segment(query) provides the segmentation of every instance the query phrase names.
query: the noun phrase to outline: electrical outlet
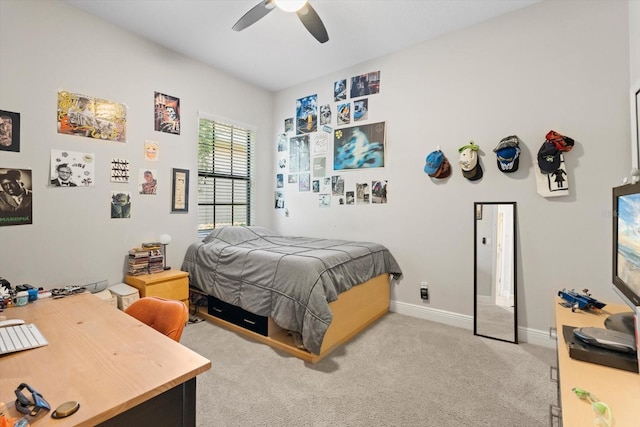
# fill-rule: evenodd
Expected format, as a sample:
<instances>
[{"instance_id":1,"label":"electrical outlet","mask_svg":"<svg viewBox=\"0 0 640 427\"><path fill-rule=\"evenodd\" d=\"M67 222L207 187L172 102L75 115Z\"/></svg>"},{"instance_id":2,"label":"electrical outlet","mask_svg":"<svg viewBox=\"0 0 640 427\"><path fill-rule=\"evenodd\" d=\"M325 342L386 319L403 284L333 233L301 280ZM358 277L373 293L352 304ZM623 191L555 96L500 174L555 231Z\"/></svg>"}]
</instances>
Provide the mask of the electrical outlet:
<instances>
[{"instance_id":1,"label":"electrical outlet","mask_svg":"<svg viewBox=\"0 0 640 427\"><path fill-rule=\"evenodd\" d=\"M420 293L420 295L421 299L426 300L430 299L429 298L428 286L428 282L421 282Z\"/></svg>"}]
</instances>

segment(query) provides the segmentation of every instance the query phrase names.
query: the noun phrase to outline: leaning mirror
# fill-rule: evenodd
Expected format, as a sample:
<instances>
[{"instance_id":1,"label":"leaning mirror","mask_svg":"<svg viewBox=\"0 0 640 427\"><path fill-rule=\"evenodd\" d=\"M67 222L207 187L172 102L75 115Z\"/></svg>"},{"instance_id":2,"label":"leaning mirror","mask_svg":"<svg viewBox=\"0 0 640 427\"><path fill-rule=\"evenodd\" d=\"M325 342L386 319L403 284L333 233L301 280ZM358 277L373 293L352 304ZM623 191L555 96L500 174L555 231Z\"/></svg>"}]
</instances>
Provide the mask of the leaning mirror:
<instances>
[{"instance_id":1,"label":"leaning mirror","mask_svg":"<svg viewBox=\"0 0 640 427\"><path fill-rule=\"evenodd\" d=\"M474 334L485 337L508 342L518 343L517 333L516 261L516 202L474 202L474 235L475 239L474 250Z\"/></svg>"}]
</instances>

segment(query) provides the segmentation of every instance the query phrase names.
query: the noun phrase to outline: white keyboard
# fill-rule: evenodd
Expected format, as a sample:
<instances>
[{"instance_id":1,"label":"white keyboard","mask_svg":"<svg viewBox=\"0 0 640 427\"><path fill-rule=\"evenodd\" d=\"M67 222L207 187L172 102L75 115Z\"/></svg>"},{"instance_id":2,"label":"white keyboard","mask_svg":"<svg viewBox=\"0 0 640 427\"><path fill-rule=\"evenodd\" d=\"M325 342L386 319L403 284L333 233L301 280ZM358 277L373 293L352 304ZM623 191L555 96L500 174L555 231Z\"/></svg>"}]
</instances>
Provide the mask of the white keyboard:
<instances>
[{"instance_id":1,"label":"white keyboard","mask_svg":"<svg viewBox=\"0 0 640 427\"><path fill-rule=\"evenodd\" d=\"M0 328L0 355L39 347L48 345L48 342L34 324L22 324L22 325L3 327Z\"/></svg>"}]
</instances>

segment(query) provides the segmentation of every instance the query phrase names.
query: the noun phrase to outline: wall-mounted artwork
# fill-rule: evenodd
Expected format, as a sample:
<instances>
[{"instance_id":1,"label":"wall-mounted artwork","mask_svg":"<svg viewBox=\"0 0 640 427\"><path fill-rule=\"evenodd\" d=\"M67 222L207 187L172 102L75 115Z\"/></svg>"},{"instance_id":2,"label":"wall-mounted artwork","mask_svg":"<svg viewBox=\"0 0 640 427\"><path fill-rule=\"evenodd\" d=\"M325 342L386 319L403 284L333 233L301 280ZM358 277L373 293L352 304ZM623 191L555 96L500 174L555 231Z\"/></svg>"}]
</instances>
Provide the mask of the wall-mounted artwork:
<instances>
[{"instance_id":1,"label":"wall-mounted artwork","mask_svg":"<svg viewBox=\"0 0 640 427\"><path fill-rule=\"evenodd\" d=\"M317 131L318 123L318 116L317 95L311 95L306 97L301 98L296 101L296 135L305 134Z\"/></svg>"},{"instance_id":2,"label":"wall-mounted artwork","mask_svg":"<svg viewBox=\"0 0 640 427\"><path fill-rule=\"evenodd\" d=\"M18 113L0 110L0 150L5 151L20 152L20 114Z\"/></svg>"},{"instance_id":3,"label":"wall-mounted artwork","mask_svg":"<svg viewBox=\"0 0 640 427\"><path fill-rule=\"evenodd\" d=\"M384 167L385 135L385 122L380 122L369 124L338 129L334 133L334 170L351 169Z\"/></svg>"},{"instance_id":4,"label":"wall-mounted artwork","mask_svg":"<svg viewBox=\"0 0 640 427\"><path fill-rule=\"evenodd\" d=\"M346 79L342 79L335 82L334 83L334 102L345 100L347 95L347 81Z\"/></svg>"},{"instance_id":5,"label":"wall-mounted artwork","mask_svg":"<svg viewBox=\"0 0 640 427\"><path fill-rule=\"evenodd\" d=\"M139 172L138 180L139 194L150 195L157 195L157 171L153 169L149 169L141 168Z\"/></svg>"},{"instance_id":6,"label":"wall-mounted artwork","mask_svg":"<svg viewBox=\"0 0 640 427\"><path fill-rule=\"evenodd\" d=\"M285 132L292 132L294 129L293 125L294 121L294 119L292 118L286 118L284 122L284 128Z\"/></svg>"},{"instance_id":7,"label":"wall-mounted artwork","mask_svg":"<svg viewBox=\"0 0 640 427\"><path fill-rule=\"evenodd\" d=\"M309 136L307 135L301 136L291 137L289 143L289 171L293 173L298 172L305 172L310 171L310 153Z\"/></svg>"},{"instance_id":8,"label":"wall-mounted artwork","mask_svg":"<svg viewBox=\"0 0 640 427\"><path fill-rule=\"evenodd\" d=\"M371 194L372 195L371 200L373 204L383 204L387 203L387 187L388 183L387 180L380 180L378 181L372 181Z\"/></svg>"},{"instance_id":9,"label":"wall-mounted artwork","mask_svg":"<svg viewBox=\"0 0 640 427\"><path fill-rule=\"evenodd\" d=\"M154 125L154 129L161 132L179 135L181 122L180 117L180 102L179 98L156 92L154 94L154 112L155 116Z\"/></svg>"},{"instance_id":10,"label":"wall-mounted artwork","mask_svg":"<svg viewBox=\"0 0 640 427\"><path fill-rule=\"evenodd\" d=\"M126 191L111 191L111 218L115 219L118 218L131 218L131 206L132 208L130 192Z\"/></svg>"},{"instance_id":11,"label":"wall-mounted artwork","mask_svg":"<svg viewBox=\"0 0 640 427\"><path fill-rule=\"evenodd\" d=\"M178 169L174 168L172 171L172 194L171 213L188 213L189 189L189 170L183 169Z\"/></svg>"},{"instance_id":12,"label":"wall-mounted artwork","mask_svg":"<svg viewBox=\"0 0 640 427\"><path fill-rule=\"evenodd\" d=\"M32 189L32 172L28 169L6 169L0 168L0 209L0 226L4 226L28 224L32 224L32 200L33 196Z\"/></svg>"},{"instance_id":13,"label":"wall-mounted artwork","mask_svg":"<svg viewBox=\"0 0 640 427\"><path fill-rule=\"evenodd\" d=\"M370 187L368 183L356 183L356 204L360 205L361 204L370 204Z\"/></svg>"},{"instance_id":14,"label":"wall-mounted artwork","mask_svg":"<svg viewBox=\"0 0 640 427\"><path fill-rule=\"evenodd\" d=\"M329 104L325 104L325 105L320 106L320 125L327 125L331 123L332 116L331 111L330 105Z\"/></svg>"},{"instance_id":15,"label":"wall-mounted artwork","mask_svg":"<svg viewBox=\"0 0 640 427\"><path fill-rule=\"evenodd\" d=\"M317 132L312 134L311 135L312 147L312 151L314 155L328 153L328 134L324 132Z\"/></svg>"},{"instance_id":16,"label":"wall-mounted artwork","mask_svg":"<svg viewBox=\"0 0 640 427\"><path fill-rule=\"evenodd\" d=\"M84 187L91 186L95 186L95 155L91 153L74 152L61 150L51 149L50 178L50 186L55 187L76 187L80 186Z\"/></svg>"},{"instance_id":17,"label":"wall-mounted artwork","mask_svg":"<svg viewBox=\"0 0 640 427\"><path fill-rule=\"evenodd\" d=\"M350 97L352 98L369 95L375 94L379 93L380 89L380 71L379 71L352 77L351 78L351 86Z\"/></svg>"},{"instance_id":18,"label":"wall-mounted artwork","mask_svg":"<svg viewBox=\"0 0 640 427\"><path fill-rule=\"evenodd\" d=\"M312 192L315 193L319 193L320 189L320 180L313 180L312 183Z\"/></svg>"},{"instance_id":19,"label":"wall-mounted artwork","mask_svg":"<svg viewBox=\"0 0 640 427\"><path fill-rule=\"evenodd\" d=\"M119 142L126 142L126 105L75 93L58 91L57 125L58 133Z\"/></svg>"},{"instance_id":20,"label":"wall-mounted artwork","mask_svg":"<svg viewBox=\"0 0 640 427\"><path fill-rule=\"evenodd\" d=\"M275 209L284 209L285 205L284 194L284 192L280 191L275 191L274 194L274 202Z\"/></svg>"},{"instance_id":21,"label":"wall-mounted artwork","mask_svg":"<svg viewBox=\"0 0 640 427\"><path fill-rule=\"evenodd\" d=\"M346 194L346 205L354 205L355 201L355 198L354 191L347 191Z\"/></svg>"},{"instance_id":22,"label":"wall-mounted artwork","mask_svg":"<svg viewBox=\"0 0 640 427\"><path fill-rule=\"evenodd\" d=\"M284 152L288 150L288 140L287 136L284 132L283 134L279 134L277 138L277 151L280 152Z\"/></svg>"},{"instance_id":23,"label":"wall-mounted artwork","mask_svg":"<svg viewBox=\"0 0 640 427\"><path fill-rule=\"evenodd\" d=\"M128 160L124 159L116 158L111 158L111 163L110 182L128 183L130 179L130 164Z\"/></svg>"},{"instance_id":24,"label":"wall-mounted artwork","mask_svg":"<svg viewBox=\"0 0 640 427\"><path fill-rule=\"evenodd\" d=\"M144 146L144 150L145 160L150 161L159 161L159 146L158 142L149 140L146 140Z\"/></svg>"},{"instance_id":25,"label":"wall-mounted artwork","mask_svg":"<svg viewBox=\"0 0 640 427\"><path fill-rule=\"evenodd\" d=\"M320 208L329 208L331 205L331 195L329 194L319 194L318 199Z\"/></svg>"},{"instance_id":26,"label":"wall-mounted artwork","mask_svg":"<svg viewBox=\"0 0 640 427\"><path fill-rule=\"evenodd\" d=\"M299 183L298 181L299 186L298 190L301 192L306 192L310 191L310 174L308 173L304 173L299 175Z\"/></svg>"},{"instance_id":27,"label":"wall-mounted artwork","mask_svg":"<svg viewBox=\"0 0 640 427\"><path fill-rule=\"evenodd\" d=\"M349 124L350 120L351 104L347 102L348 103L339 104L337 107L337 124L340 125Z\"/></svg>"},{"instance_id":28,"label":"wall-mounted artwork","mask_svg":"<svg viewBox=\"0 0 640 427\"><path fill-rule=\"evenodd\" d=\"M354 113L353 111L354 122L358 121L367 120L368 116L368 99L364 99L358 100L353 102L354 106Z\"/></svg>"},{"instance_id":29,"label":"wall-mounted artwork","mask_svg":"<svg viewBox=\"0 0 640 427\"><path fill-rule=\"evenodd\" d=\"M325 176L326 172L326 157L315 157L313 160L313 177L321 177Z\"/></svg>"},{"instance_id":30,"label":"wall-mounted artwork","mask_svg":"<svg viewBox=\"0 0 640 427\"><path fill-rule=\"evenodd\" d=\"M344 194L344 180L341 176L337 175L331 177L331 181L332 195L337 196L345 195Z\"/></svg>"}]
</instances>

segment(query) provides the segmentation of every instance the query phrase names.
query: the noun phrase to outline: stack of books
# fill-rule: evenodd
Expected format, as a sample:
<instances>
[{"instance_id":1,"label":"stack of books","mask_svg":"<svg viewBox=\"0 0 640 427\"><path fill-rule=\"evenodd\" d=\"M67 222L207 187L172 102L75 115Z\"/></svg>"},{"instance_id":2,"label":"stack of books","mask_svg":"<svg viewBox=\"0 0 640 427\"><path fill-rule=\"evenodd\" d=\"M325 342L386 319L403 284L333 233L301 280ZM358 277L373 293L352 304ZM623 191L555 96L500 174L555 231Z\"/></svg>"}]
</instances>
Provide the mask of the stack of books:
<instances>
[{"instance_id":1,"label":"stack of books","mask_svg":"<svg viewBox=\"0 0 640 427\"><path fill-rule=\"evenodd\" d=\"M144 248L140 248L136 247L129 250L128 263L128 274L136 276L148 273L149 263L149 250Z\"/></svg>"},{"instance_id":2,"label":"stack of books","mask_svg":"<svg viewBox=\"0 0 640 427\"><path fill-rule=\"evenodd\" d=\"M148 273L152 274L154 273L163 272L164 258L163 253L161 249L161 244L158 242L151 242L149 243L142 243L142 248L143 248L149 251Z\"/></svg>"},{"instance_id":3,"label":"stack of books","mask_svg":"<svg viewBox=\"0 0 640 427\"><path fill-rule=\"evenodd\" d=\"M148 269L150 274L156 273L164 271L163 265L164 259L163 255L161 250L157 249L153 249L149 251L149 256Z\"/></svg>"}]
</instances>

